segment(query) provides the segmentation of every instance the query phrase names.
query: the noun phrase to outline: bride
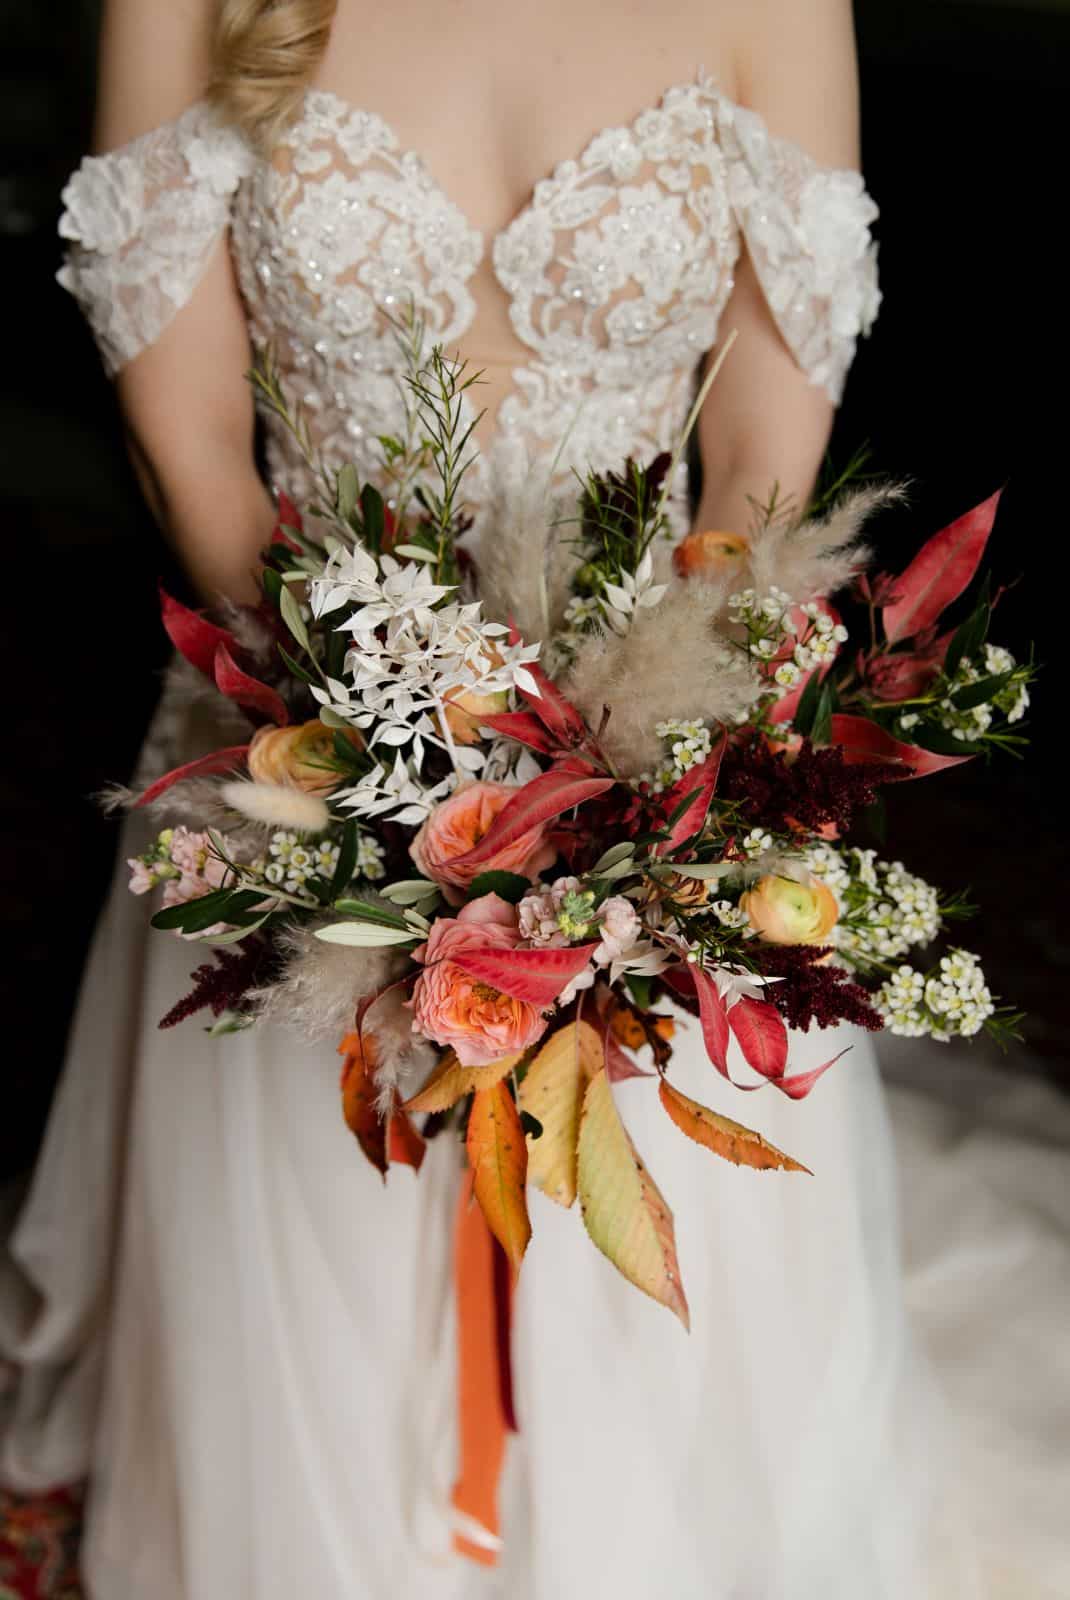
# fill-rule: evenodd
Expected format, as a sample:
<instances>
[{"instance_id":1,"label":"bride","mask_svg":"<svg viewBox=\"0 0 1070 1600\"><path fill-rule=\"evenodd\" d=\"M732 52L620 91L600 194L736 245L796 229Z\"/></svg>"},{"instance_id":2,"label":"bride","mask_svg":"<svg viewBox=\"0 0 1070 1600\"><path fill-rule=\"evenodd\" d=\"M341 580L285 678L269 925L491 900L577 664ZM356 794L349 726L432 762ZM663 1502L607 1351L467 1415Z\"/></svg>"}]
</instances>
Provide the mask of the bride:
<instances>
[{"instance_id":1,"label":"bride","mask_svg":"<svg viewBox=\"0 0 1070 1600\"><path fill-rule=\"evenodd\" d=\"M889 1137L875 1063L863 1037L794 1039L797 1069L854 1046L805 1104L765 1104L764 1132L816 1171L805 1182L719 1169L622 1085L621 1105L638 1145L671 1194L693 1314L692 1338L594 1253L574 1217L543 1205L515 1307L518 1423L502 1479L501 1550L484 1540L484 1566L452 1554L450 1496L456 1460L450 1233L459 1157L439 1139L417 1183L398 1173L387 1192L354 1150L337 1105L337 1058L269 1027L215 1042L195 1026L157 1031L197 955L148 933L142 908L119 883L100 924L44 1153L11 1246L22 1289L4 1300L9 1352L22 1372L0 1457L4 1479L27 1489L90 1476L83 1565L92 1600L367 1600L614 1595L619 1600L908 1600L972 1593L941 1453L940 1411L904 1326ZM256 555L271 533L274 486L300 501L307 484L289 438L265 419L267 484L256 467L250 350L268 339L327 459L375 481L398 404L392 318L411 296L431 336L484 370L473 541L540 459L553 459L562 496L573 470L648 457L674 439L706 356L730 328L739 338L699 420L702 496L691 516L685 477L674 484L674 527L743 528L750 495L809 495L857 338L877 312L870 201L858 175L855 62L847 0L670 4L396 0L383 12L345 0L109 0L103 39L97 147L66 190L64 282L88 314L118 391L145 491L203 598L251 599ZM196 733L164 705L145 768L194 753ZM681 1044L682 1086L708 1100L717 1093L693 1029Z\"/></svg>"}]
</instances>

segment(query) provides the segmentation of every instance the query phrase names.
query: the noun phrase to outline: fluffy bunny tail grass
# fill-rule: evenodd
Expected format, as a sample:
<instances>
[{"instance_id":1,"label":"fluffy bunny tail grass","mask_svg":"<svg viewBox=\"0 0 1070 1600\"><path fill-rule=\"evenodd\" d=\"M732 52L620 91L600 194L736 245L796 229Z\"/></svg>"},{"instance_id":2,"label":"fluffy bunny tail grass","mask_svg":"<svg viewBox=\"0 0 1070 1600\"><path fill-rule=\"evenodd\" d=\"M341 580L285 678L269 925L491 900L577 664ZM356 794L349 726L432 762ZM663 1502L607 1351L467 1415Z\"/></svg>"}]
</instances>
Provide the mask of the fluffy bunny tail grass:
<instances>
[{"instance_id":1,"label":"fluffy bunny tail grass","mask_svg":"<svg viewBox=\"0 0 1070 1600\"><path fill-rule=\"evenodd\" d=\"M846 585L865 565L870 553L861 542L862 526L879 510L905 500L905 485L899 483L858 489L846 494L826 516L793 528L777 523L753 536L749 563L751 584L760 593L767 593L776 585L797 602L806 602L818 596L831 595Z\"/></svg>"},{"instance_id":2,"label":"fluffy bunny tail grass","mask_svg":"<svg viewBox=\"0 0 1070 1600\"><path fill-rule=\"evenodd\" d=\"M311 834L321 832L329 825L330 814L324 800L289 785L255 782L237 779L221 784L219 793L224 802L249 820L271 827Z\"/></svg>"}]
</instances>

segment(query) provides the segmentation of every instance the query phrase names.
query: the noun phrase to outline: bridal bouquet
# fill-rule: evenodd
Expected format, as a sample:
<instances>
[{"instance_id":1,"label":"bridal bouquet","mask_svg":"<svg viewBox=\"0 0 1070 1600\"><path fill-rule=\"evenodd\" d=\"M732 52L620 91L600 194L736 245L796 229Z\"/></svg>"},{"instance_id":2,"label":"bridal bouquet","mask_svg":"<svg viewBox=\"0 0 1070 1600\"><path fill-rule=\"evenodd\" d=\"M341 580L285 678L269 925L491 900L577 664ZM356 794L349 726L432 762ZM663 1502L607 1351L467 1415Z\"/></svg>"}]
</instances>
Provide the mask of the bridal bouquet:
<instances>
[{"instance_id":1,"label":"bridal bouquet","mask_svg":"<svg viewBox=\"0 0 1070 1600\"><path fill-rule=\"evenodd\" d=\"M382 439L388 498L347 467L334 475L318 466L300 414L291 414L269 363L254 375L263 402L287 419L321 487L302 513L286 499L261 571L262 604L210 620L163 595L163 620L196 694L211 684L235 721L235 742L162 777L130 802L168 825L131 865L133 891L163 890L153 924L211 949L162 1027L209 1008L218 1034L270 1019L340 1043L342 1112L365 1155L384 1176L392 1162L419 1167L427 1140L449 1126L464 1138L476 1201L515 1271L529 1241L528 1185L567 1207L578 1197L589 1236L633 1283L687 1321L669 1208L634 1147L614 1100L616 1081L645 1075L681 1134L738 1165L806 1170L754 1130L687 1096L672 1082L673 1039L681 1013L694 1015L713 1069L736 1086L804 1097L836 1057L809 1071L792 1070L789 1031L844 1022L941 1039L1012 1029L971 953L954 945L911 965L968 907L846 836L879 802L879 789L1017 743L1032 669L987 640L992 603L986 583L953 629L940 621L977 575L999 495L937 534L900 575L866 576L861 525L895 490L854 489L800 517L771 499L746 532L695 531L674 546L665 510L668 456L587 477L570 522L553 520L544 478L535 473L492 514L477 565L464 549L463 476L471 460L465 365L423 350L411 329L404 437ZM843 593L869 622L854 645L831 597Z\"/></svg>"}]
</instances>

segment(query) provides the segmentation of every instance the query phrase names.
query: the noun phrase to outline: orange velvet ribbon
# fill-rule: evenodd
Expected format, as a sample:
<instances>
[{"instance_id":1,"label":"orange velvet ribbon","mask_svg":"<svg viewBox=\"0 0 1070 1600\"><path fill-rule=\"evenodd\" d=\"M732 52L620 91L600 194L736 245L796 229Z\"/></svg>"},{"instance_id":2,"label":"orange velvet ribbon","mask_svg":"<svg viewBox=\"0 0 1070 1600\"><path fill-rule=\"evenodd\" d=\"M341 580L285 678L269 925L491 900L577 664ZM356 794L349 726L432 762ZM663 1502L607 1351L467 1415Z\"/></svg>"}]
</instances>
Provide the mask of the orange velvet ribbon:
<instances>
[{"instance_id":1,"label":"orange velvet ribbon","mask_svg":"<svg viewBox=\"0 0 1070 1600\"><path fill-rule=\"evenodd\" d=\"M508 1432L516 1430L511 1391L510 1334L512 1286L507 1262L472 1195L472 1174L468 1171L461 1187L456 1220L454 1265L458 1334L460 1468L451 1501L462 1523L453 1534L453 1549L479 1564L495 1566L501 1544L498 1493Z\"/></svg>"}]
</instances>

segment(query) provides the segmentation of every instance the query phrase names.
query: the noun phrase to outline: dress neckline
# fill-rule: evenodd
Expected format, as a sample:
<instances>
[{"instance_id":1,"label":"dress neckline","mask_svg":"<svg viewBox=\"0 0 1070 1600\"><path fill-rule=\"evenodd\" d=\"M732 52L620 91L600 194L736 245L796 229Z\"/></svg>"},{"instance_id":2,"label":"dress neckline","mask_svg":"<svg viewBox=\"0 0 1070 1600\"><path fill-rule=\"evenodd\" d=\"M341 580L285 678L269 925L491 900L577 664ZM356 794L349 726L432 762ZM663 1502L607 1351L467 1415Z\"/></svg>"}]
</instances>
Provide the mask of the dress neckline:
<instances>
[{"instance_id":1,"label":"dress neckline","mask_svg":"<svg viewBox=\"0 0 1070 1600\"><path fill-rule=\"evenodd\" d=\"M533 182L525 199L500 228L486 229L476 226L435 175L419 150L403 146L395 130L382 114L363 107L332 90L313 86L305 91L300 115L288 132L289 138L302 131L317 103L341 116L348 125L357 121L375 126L400 161L417 166L442 200L456 211L482 243L484 255L525 222L549 186L559 183L586 163L591 153L608 134L620 130L634 136L643 120L651 115L667 111L671 100L692 91L734 113L745 108L727 97L713 78L700 67L694 77L668 85L655 100L642 107L630 118L606 125L587 140L577 154L563 157Z\"/></svg>"}]
</instances>

